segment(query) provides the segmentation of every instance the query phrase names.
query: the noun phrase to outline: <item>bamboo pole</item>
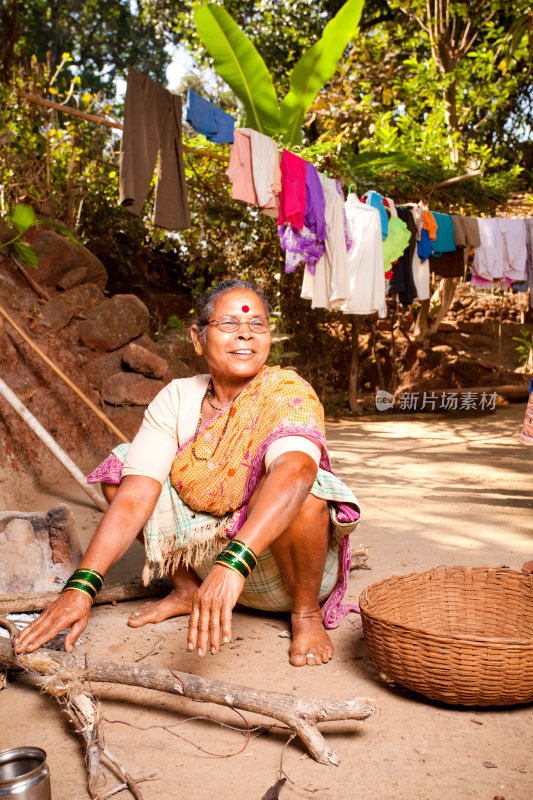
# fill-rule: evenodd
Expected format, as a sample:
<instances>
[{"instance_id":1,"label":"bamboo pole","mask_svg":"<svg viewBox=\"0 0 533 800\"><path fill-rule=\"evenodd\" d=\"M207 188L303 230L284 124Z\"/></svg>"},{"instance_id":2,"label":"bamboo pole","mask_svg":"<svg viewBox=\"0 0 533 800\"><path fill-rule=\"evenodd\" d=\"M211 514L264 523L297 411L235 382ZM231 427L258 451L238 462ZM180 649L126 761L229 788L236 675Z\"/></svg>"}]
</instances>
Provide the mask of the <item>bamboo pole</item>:
<instances>
[{"instance_id":1,"label":"bamboo pole","mask_svg":"<svg viewBox=\"0 0 533 800\"><path fill-rule=\"evenodd\" d=\"M81 487L89 496L93 501L99 510L105 512L107 509L107 504L92 485L87 484L85 476L77 466L31 413L11 390L4 381L0 378L0 393L4 398L22 418L45 445L62 464Z\"/></svg>"},{"instance_id":2,"label":"bamboo pole","mask_svg":"<svg viewBox=\"0 0 533 800\"><path fill-rule=\"evenodd\" d=\"M75 393L123 443L129 443L129 440L89 398L55 365L31 339L13 319L7 311L0 305L0 313L6 320L24 340L41 358Z\"/></svg>"},{"instance_id":3,"label":"bamboo pole","mask_svg":"<svg viewBox=\"0 0 533 800\"><path fill-rule=\"evenodd\" d=\"M102 117L84 112L38 96L20 90L16 93L21 97L36 105L41 105L59 111L68 115L75 116L90 122L111 128L120 130L124 130L124 126L118 122ZM188 146L183 144L183 149L187 152L215 159L228 164L229 158L220 154L210 151Z\"/></svg>"}]
</instances>

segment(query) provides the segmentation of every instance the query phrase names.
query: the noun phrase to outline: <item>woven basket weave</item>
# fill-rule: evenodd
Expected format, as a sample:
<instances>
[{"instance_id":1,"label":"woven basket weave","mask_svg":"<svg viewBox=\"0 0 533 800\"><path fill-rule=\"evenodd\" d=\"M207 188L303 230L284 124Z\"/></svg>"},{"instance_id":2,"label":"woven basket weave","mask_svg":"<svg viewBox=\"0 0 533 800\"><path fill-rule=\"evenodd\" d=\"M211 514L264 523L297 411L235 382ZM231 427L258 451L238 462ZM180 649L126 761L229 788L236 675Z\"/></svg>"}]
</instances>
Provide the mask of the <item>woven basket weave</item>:
<instances>
[{"instance_id":1,"label":"woven basket weave","mask_svg":"<svg viewBox=\"0 0 533 800\"><path fill-rule=\"evenodd\" d=\"M439 566L426 572L392 577L369 586L361 594L359 601L365 638L370 654L385 675L408 688L442 702L472 706L506 705L533 701L533 576L501 568Z\"/></svg>"}]
</instances>

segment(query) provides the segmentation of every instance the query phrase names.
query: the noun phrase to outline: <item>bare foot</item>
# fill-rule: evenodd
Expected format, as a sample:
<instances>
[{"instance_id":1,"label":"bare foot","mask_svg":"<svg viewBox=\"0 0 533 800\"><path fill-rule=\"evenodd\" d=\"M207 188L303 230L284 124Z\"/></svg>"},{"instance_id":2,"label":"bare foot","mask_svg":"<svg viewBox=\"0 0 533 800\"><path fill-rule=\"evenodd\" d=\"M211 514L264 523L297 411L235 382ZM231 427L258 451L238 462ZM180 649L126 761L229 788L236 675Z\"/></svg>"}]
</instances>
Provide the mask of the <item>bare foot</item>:
<instances>
[{"instance_id":1,"label":"bare foot","mask_svg":"<svg viewBox=\"0 0 533 800\"><path fill-rule=\"evenodd\" d=\"M128 625L132 627L140 627L148 623L157 623L173 617L190 614L192 606L192 594L185 594L174 589L169 595L158 601L145 603L132 613L128 620Z\"/></svg>"},{"instance_id":2,"label":"bare foot","mask_svg":"<svg viewBox=\"0 0 533 800\"><path fill-rule=\"evenodd\" d=\"M316 611L304 612L293 612L291 616L292 626L292 642L289 653L289 661L293 666L318 665L328 662L333 656L334 649L330 638L323 626L321 611L317 609Z\"/></svg>"},{"instance_id":3,"label":"bare foot","mask_svg":"<svg viewBox=\"0 0 533 800\"><path fill-rule=\"evenodd\" d=\"M522 566L522 571L527 574L533 574L533 561L526 561Z\"/></svg>"}]
</instances>

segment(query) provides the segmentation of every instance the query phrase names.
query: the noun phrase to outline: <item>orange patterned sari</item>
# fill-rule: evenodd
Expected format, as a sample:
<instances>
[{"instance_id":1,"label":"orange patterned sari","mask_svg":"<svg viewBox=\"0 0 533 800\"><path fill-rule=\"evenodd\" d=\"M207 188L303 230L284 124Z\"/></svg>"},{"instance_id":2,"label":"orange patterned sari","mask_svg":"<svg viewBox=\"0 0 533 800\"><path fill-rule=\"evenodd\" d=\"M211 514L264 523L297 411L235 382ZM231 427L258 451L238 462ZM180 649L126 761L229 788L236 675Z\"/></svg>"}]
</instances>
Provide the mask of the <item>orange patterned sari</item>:
<instances>
[{"instance_id":1,"label":"orange patterned sari","mask_svg":"<svg viewBox=\"0 0 533 800\"><path fill-rule=\"evenodd\" d=\"M180 497L191 509L220 516L237 510L247 503L259 479L263 455L270 444L278 438L289 435L303 435L316 441L323 453L321 466L330 470L325 443L324 419L322 406L311 386L294 371L265 366L232 403L223 409L191 439L180 448L171 467L170 480Z\"/></svg>"}]
</instances>

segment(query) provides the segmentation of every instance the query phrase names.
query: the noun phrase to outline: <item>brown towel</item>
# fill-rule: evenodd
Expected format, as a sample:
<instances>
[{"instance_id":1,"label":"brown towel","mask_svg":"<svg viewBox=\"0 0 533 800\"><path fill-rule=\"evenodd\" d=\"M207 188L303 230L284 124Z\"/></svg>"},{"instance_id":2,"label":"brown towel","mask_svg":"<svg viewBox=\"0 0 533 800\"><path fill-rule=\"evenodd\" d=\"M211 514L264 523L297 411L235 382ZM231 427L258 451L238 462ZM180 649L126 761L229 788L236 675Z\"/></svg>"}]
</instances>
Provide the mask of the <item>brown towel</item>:
<instances>
[{"instance_id":1,"label":"brown towel","mask_svg":"<svg viewBox=\"0 0 533 800\"><path fill-rule=\"evenodd\" d=\"M154 220L155 224L168 229L179 230L186 228L191 224L182 152L182 108L181 99L147 77L131 69L128 74L125 104L124 129L120 152L119 202L135 215L140 213L148 193L153 176L157 156L159 152L159 161Z\"/></svg>"}]
</instances>

